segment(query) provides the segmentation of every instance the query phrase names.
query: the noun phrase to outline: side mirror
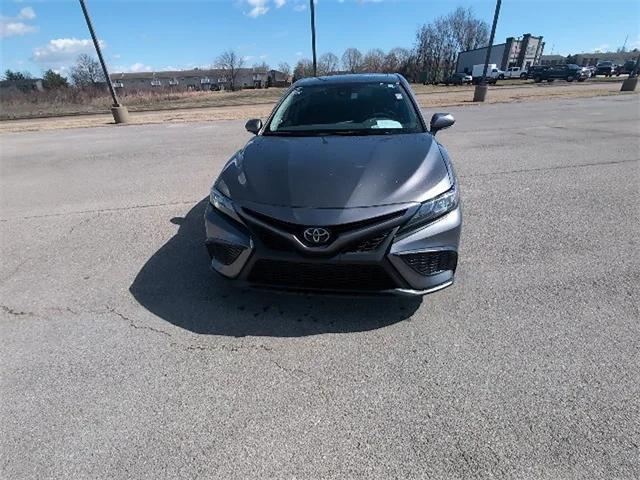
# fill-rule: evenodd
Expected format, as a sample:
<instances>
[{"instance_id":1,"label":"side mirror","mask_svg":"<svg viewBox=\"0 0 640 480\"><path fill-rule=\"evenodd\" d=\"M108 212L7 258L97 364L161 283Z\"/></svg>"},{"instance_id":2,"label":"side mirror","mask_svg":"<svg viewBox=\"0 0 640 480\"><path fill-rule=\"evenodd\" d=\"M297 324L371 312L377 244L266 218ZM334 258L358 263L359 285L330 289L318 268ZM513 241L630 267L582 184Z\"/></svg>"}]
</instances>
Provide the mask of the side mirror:
<instances>
[{"instance_id":1,"label":"side mirror","mask_svg":"<svg viewBox=\"0 0 640 480\"><path fill-rule=\"evenodd\" d=\"M434 135L439 131L451 127L455 123L455 119L451 114L447 113L437 113L432 116L430 124L430 132Z\"/></svg>"},{"instance_id":2,"label":"side mirror","mask_svg":"<svg viewBox=\"0 0 640 480\"><path fill-rule=\"evenodd\" d=\"M251 119L246 122L245 127L247 131L252 133L256 136L262 127L262 121L259 119Z\"/></svg>"}]
</instances>

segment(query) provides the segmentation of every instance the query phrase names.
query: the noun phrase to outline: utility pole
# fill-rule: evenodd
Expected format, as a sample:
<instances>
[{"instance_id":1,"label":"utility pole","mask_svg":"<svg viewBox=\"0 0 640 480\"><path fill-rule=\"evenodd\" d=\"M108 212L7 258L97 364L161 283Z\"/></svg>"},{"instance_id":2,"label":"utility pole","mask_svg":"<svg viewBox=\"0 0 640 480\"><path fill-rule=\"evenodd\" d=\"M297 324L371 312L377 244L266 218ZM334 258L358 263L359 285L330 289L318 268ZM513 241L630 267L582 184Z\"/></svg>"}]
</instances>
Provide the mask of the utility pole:
<instances>
[{"instance_id":1,"label":"utility pole","mask_svg":"<svg viewBox=\"0 0 640 480\"><path fill-rule=\"evenodd\" d=\"M317 76L317 68L316 45L316 41L315 18L315 7L314 0L310 0L311 23L312 41L313 68L313 72L314 76Z\"/></svg>"},{"instance_id":2,"label":"utility pole","mask_svg":"<svg viewBox=\"0 0 640 480\"><path fill-rule=\"evenodd\" d=\"M118 100L115 90L111 81L107 67L103 57L99 43L86 5L84 0L79 0L85 19L97 53L104 75L107 84L113 100L113 105L111 109L115 123L127 123L128 119L128 113L127 108L121 105Z\"/></svg>"},{"instance_id":3,"label":"utility pole","mask_svg":"<svg viewBox=\"0 0 640 480\"><path fill-rule=\"evenodd\" d=\"M497 0L493 23L486 55L482 78L480 82L475 88L473 102L484 102L485 100L488 87L486 83L486 78L492 47L494 40L497 23L502 0Z\"/></svg>"}]
</instances>

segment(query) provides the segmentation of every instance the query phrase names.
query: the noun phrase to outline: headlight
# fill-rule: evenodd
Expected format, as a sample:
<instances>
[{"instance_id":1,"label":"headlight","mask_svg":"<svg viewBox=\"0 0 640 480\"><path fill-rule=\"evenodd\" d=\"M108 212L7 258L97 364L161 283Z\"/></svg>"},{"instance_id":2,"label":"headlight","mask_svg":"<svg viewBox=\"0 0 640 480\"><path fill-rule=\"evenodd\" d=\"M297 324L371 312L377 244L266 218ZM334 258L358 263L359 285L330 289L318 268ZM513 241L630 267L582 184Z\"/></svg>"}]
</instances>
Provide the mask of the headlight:
<instances>
[{"instance_id":1,"label":"headlight","mask_svg":"<svg viewBox=\"0 0 640 480\"><path fill-rule=\"evenodd\" d=\"M452 188L446 192L434 198L423 203L419 209L407 223L400 229L398 233L405 233L409 231L415 230L454 210L458 206L459 196L455 183Z\"/></svg>"},{"instance_id":2,"label":"headlight","mask_svg":"<svg viewBox=\"0 0 640 480\"><path fill-rule=\"evenodd\" d=\"M237 218L237 216L232 200L224 195L214 187L211 188L210 195L210 202L216 209L225 214L233 218Z\"/></svg>"}]
</instances>

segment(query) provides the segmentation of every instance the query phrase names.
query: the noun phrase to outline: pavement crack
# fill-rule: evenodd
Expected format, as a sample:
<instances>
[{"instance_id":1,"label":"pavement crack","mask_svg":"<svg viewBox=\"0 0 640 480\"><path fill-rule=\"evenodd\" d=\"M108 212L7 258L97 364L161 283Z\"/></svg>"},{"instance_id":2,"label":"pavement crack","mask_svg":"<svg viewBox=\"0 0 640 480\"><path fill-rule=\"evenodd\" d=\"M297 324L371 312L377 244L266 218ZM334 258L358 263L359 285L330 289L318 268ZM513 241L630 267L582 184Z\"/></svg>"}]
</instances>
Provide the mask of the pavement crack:
<instances>
[{"instance_id":1,"label":"pavement crack","mask_svg":"<svg viewBox=\"0 0 640 480\"><path fill-rule=\"evenodd\" d=\"M109 306L106 307L108 312L113 314L128 323L130 327L139 330L146 330L165 335L170 337L171 334L162 330L152 327L135 323L135 321L129 317L123 314L114 308Z\"/></svg>"},{"instance_id":2,"label":"pavement crack","mask_svg":"<svg viewBox=\"0 0 640 480\"><path fill-rule=\"evenodd\" d=\"M27 316L32 317L36 316L36 314L32 312L26 311L21 311L5 305L0 305L0 309L4 312L12 316L18 317Z\"/></svg>"},{"instance_id":3,"label":"pavement crack","mask_svg":"<svg viewBox=\"0 0 640 480\"><path fill-rule=\"evenodd\" d=\"M124 207L119 207L96 209L54 213L38 215L32 215L0 219L0 221L5 222L9 220L23 220L43 218L57 217L73 215L103 213L120 212L138 209L152 208L168 206L187 205L192 205L198 202L200 200L191 200L189 201L183 201L149 204L143 204ZM81 225L79 223L76 227ZM72 229L69 233L73 230L73 226Z\"/></svg>"},{"instance_id":4,"label":"pavement crack","mask_svg":"<svg viewBox=\"0 0 640 480\"><path fill-rule=\"evenodd\" d=\"M190 344L183 347L185 351L224 351L228 352L251 351L259 351L272 352L273 348L266 345L261 344L257 345L233 345L223 344L218 346L212 345L204 345ZM180 347L181 345L172 342L172 346Z\"/></svg>"},{"instance_id":5,"label":"pavement crack","mask_svg":"<svg viewBox=\"0 0 640 480\"><path fill-rule=\"evenodd\" d=\"M517 169L485 173L481 173L468 175L459 175L460 178L470 178L511 174L518 173L537 172L558 170L562 170L587 167L598 166L616 165L621 164L640 162L640 159L633 159L629 160L624 160L605 162L599 162L579 164L569 165L563 165L548 167Z\"/></svg>"}]
</instances>

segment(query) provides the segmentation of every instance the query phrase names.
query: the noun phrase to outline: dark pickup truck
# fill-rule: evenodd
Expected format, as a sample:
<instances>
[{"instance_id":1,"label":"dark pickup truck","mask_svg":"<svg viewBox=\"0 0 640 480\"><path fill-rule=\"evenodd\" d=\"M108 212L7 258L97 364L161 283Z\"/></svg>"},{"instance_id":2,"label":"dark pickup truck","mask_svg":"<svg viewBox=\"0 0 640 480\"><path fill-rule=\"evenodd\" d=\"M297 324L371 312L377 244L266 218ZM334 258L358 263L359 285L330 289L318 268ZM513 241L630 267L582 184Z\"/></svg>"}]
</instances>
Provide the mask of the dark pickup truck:
<instances>
[{"instance_id":1,"label":"dark pickup truck","mask_svg":"<svg viewBox=\"0 0 640 480\"><path fill-rule=\"evenodd\" d=\"M550 65L545 68L535 69L529 73L530 78L533 78L536 83L541 83L544 79L548 82L552 82L557 79L562 79L571 82L575 80L582 82L588 78L588 74L580 66L573 64L568 64L566 65Z\"/></svg>"},{"instance_id":2,"label":"dark pickup truck","mask_svg":"<svg viewBox=\"0 0 640 480\"><path fill-rule=\"evenodd\" d=\"M636 61L634 60L628 60L630 61L626 61L623 65L616 66L615 73L618 77L622 74L630 74L635 70L636 66Z\"/></svg>"}]
</instances>

